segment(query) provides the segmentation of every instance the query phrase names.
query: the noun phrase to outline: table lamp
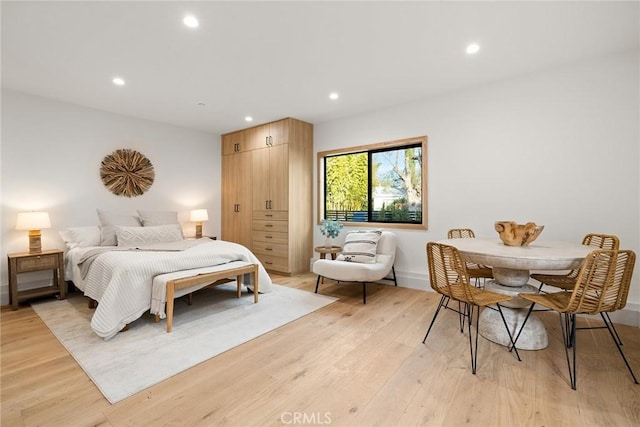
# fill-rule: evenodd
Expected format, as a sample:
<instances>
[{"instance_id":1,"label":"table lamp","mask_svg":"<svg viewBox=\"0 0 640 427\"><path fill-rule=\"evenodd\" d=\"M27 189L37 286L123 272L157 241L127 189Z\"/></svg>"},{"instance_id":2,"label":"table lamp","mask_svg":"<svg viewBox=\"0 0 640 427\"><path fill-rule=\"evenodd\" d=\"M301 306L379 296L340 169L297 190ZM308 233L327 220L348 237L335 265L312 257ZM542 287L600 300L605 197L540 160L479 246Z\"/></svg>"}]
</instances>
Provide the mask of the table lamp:
<instances>
[{"instance_id":1,"label":"table lamp","mask_svg":"<svg viewBox=\"0 0 640 427\"><path fill-rule=\"evenodd\" d=\"M25 212L21 213L18 213L16 227L17 230L29 230L29 253L38 253L42 252L41 239L41 229L50 228L51 226L49 216L47 212Z\"/></svg>"},{"instance_id":2,"label":"table lamp","mask_svg":"<svg viewBox=\"0 0 640 427\"><path fill-rule=\"evenodd\" d=\"M196 224L196 233L195 238L202 238L202 222L208 220L208 213L206 209L197 209L190 212L190 220Z\"/></svg>"}]
</instances>

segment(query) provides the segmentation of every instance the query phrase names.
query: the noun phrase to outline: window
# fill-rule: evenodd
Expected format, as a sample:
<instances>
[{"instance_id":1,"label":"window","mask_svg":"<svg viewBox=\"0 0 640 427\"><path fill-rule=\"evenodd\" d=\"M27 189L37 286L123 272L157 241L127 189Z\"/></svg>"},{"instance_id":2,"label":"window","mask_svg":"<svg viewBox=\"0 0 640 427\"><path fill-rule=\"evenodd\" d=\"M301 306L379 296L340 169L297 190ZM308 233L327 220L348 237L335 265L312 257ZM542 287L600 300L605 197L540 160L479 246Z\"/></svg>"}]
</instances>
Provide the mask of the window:
<instances>
[{"instance_id":1,"label":"window","mask_svg":"<svg viewBox=\"0 0 640 427\"><path fill-rule=\"evenodd\" d=\"M426 136L326 152L318 153L318 165L319 183L318 194L319 220L326 219L338 220L348 224L353 223L377 224L392 228L419 228L426 229L426 144Z\"/></svg>"}]
</instances>

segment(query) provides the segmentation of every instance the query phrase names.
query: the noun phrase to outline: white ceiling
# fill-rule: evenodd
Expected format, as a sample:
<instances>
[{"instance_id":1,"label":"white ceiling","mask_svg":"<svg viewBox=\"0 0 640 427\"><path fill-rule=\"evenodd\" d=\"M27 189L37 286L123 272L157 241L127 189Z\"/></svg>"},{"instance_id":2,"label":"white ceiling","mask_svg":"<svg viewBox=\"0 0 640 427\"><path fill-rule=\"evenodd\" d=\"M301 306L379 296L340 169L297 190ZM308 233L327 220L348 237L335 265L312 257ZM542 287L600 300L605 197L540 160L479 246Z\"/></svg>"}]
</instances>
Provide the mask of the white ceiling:
<instances>
[{"instance_id":1,"label":"white ceiling","mask_svg":"<svg viewBox=\"0 0 640 427\"><path fill-rule=\"evenodd\" d=\"M6 88L132 116L220 134L248 126L243 117L252 115L256 124L290 116L317 123L418 100L439 93L495 81L610 53L639 48L639 2L196 2L2 2L2 86ZM187 12L197 16L201 26L195 30L183 26L182 19ZM464 53L465 46L473 40L481 45L481 51L472 58ZM118 74L128 82L124 87L115 87L110 81ZM340 92L340 99L332 102L327 96L332 91Z\"/></svg>"}]
</instances>

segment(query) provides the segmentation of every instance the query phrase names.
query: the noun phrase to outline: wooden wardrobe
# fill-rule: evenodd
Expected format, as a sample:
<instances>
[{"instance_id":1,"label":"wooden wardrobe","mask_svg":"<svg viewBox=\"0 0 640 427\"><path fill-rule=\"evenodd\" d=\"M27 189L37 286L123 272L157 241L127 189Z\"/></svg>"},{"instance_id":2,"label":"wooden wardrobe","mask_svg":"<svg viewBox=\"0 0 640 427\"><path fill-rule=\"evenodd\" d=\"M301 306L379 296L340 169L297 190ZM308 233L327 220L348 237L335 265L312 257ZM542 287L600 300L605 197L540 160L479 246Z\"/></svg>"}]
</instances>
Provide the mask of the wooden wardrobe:
<instances>
[{"instance_id":1,"label":"wooden wardrobe","mask_svg":"<svg viewBox=\"0 0 640 427\"><path fill-rule=\"evenodd\" d=\"M267 270L288 274L292 274L309 271L309 263L313 253L312 175L313 161L313 125L296 119L287 118L281 120L222 135L222 239L239 243L251 249Z\"/></svg>"}]
</instances>

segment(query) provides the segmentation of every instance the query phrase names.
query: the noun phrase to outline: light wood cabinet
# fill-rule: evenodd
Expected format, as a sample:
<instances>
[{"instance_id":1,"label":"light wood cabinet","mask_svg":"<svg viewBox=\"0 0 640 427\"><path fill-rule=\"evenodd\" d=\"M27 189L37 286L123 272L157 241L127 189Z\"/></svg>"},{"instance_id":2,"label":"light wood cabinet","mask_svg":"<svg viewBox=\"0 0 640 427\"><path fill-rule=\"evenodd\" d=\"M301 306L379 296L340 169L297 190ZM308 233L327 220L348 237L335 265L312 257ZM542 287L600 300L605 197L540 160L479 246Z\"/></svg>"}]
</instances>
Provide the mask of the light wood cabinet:
<instances>
[{"instance_id":1,"label":"light wood cabinet","mask_svg":"<svg viewBox=\"0 0 640 427\"><path fill-rule=\"evenodd\" d=\"M250 224L252 217L251 194L251 160L252 152L238 152L223 157L222 164L222 206L221 219L223 240L232 241L250 248L251 242L251 229Z\"/></svg>"},{"instance_id":2,"label":"light wood cabinet","mask_svg":"<svg viewBox=\"0 0 640 427\"><path fill-rule=\"evenodd\" d=\"M252 169L253 173L253 210L288 210L288 195L289 191L288 162L289 147L288 144L282 144L267 147L254 152Z\"/></svg>"},{"instance_id":3,"label":"light wood cabinet","mask_svg":"<svg viewBox=\"0 0 640 427\"><path fill-rule=\"evenodd\" d=\"M226 230L227 225L223 211L223 239L242 243L253 251L267 269L288 274L309 271L309 260L313 256L312 235L313 220L312 207L313 125L294 119L288 118L222 136L223 162L223 208L230 205L233 210L233 203L224 201L241 187L246 192L252 211L248 219L244 215L241 220L243 226L229 222L230 231ZM240 233L238 229L243 227L250 232L249 244L239 242ZM250 169L250 175L236 176L230 169Z\"/></svg>"}]
</instances>

